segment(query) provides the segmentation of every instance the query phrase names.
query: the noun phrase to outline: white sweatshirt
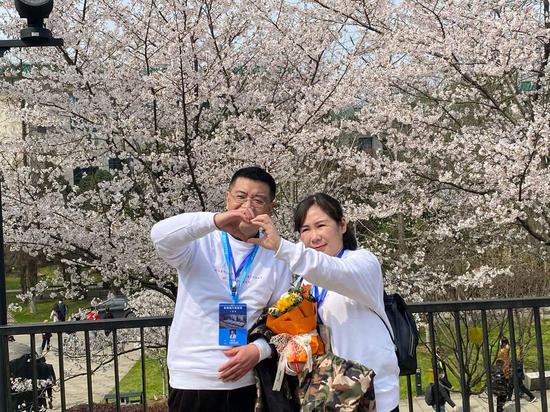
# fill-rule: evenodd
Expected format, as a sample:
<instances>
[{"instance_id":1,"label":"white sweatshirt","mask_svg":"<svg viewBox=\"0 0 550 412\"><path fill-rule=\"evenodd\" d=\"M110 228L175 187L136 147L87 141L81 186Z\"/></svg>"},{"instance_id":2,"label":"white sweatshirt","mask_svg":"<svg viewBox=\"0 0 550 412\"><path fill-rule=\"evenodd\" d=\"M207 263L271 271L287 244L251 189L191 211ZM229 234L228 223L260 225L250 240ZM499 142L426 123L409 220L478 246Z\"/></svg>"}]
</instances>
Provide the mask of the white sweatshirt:
<instances>
[{"instance_id":1,"label":"white sweatshirt","mask_svg":"<svg viewBox=\"0 0 550 412\"><path fill-rule=\"evenodd\" d=\"M222 246L221 233L214 224L214 213L200 212L178 215L161 221L154 225L151 231L151 238L158 253L166 262L178 270L178 292L173 320L170 331L168 349L168 364L171 387L179 389L196 389L227 390L255 384L253 372L248 372L243 378L233 382L223 382L218 377L218 368L229 359L221 351L230 348L218 345L219 317L219 303L233 303L228 284L228 272ZM251 327L258 318L264 308L273 305L290 286L291 274L286 263L274 259L274 253L263 248L259 248L246 279L241 287L239 302L247 304L247 328ZM230 243L237 267L254 245L229 237Z\"/></svg>"},{"instance_id":2,"label":"white sweatshirt","mask_svg":"<svg viewBox=\"0 0 550 412\"><path fill-rule=\"evenodd\" d=\"M283 239L275 257L288 264L293 272L302 275L305 280L328 290L326 297L319 310L320 317L325 325L330 328L333 353L345 359L356 361L374 370L376 374L374 379L376 406L377 412L389 412L399 405L399 370L394 346L388 331L380 319L372 309L382 316L385 322L390 325L384 310L383 295L383 282L380 264L374 255L366 250L345 251L342 258L333 257L305 246L301 243L295 244Z\"/></svg>"}]
</instances>

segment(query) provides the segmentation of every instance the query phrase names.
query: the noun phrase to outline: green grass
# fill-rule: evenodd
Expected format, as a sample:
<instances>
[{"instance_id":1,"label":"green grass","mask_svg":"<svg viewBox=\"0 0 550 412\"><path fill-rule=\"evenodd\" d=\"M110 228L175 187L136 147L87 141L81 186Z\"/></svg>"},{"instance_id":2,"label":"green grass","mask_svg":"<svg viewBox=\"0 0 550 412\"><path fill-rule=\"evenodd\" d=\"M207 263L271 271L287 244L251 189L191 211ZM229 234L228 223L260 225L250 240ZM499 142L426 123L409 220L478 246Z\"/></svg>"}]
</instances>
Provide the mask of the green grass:
<instances>
[{"instance_id":1,"label":"green grass","mask_svg":"<svg viewBox=\"0 0 550 412\"><path fill-rule=\"evenodd\" d=\"M20 280L19 276L11 274L7 276L6 277L6 290L16 290L20 289Z\"/></svg>"},{"instance_id":2,"label":"green grass","mask_svg":"<svg viewBox=\"0 0 550 412\"><path fill-rule=\"evenodd\" d=\"M7 274L6 279L6 290L17 290L21 288L20 278L19 274L11 272L11 273ZM40 280L45 280L43 279L49 280L53 277L56 270L58 266L52 265L43 266L38 269L39 276Z\"/></svg>"},{"instance_id":3,"label":"green grass","mask_svg":"<svg viewBox=\"0 0 550 412\"><path fill-rule=\"evenodd\" d=\"M16 323L33 323L42 322L46 319L49 319L52 308L56 301L56 299L50 299L36 303L36 313L33 314L29 312L29 308L27 303L22 303L17 297L18 292L7 292L7 303L18 303L23 309L22 311L13 313ZM69 316L79 308L91 307L90 300L65 300L65 302L69 308ZM6 278L6 290L16 290L20 289L20 277L16 274L10 273ZM45 278L50 279L53 275L57 267L54 265L39 267L40 278L44 279Z\"/></svg>"},{"instance_id":4,"label":"green grass","mask_svg":"<svg viewBox=\"0 0 550 412\"><path fill-rule=\"evenodd\" d=\"M40 275L40 277L45 278L49 280L52 279L57 268L57 266L55 265L46 265L48 266L43 266L38 269L38 271Z\"/></svg>"},{"instance_id":5,"label":"green grass","mask_svg":"<svg viewBox=\"0 0 550 412\"><path fill-rule=\"evenodd\" d=\"M56 300L40 301L36 303L36 313L33 314L29 312L28 304L21 304L23 310L19 312L14 312L14 317L17 323L33 323L42 322L46 319L50 319L50 315L53 306L56 302ZM68 315L68 319L72 313L76 312L78 308L90 307L90 300L64 300L69 309ZM19 300L15 297L16 293L10 293L8 296L8 302L14 302Z\"/></svg>"},{"instance_id":6,"label":"green grass","mask_svg":"<svg viewBox=\"0 0 550 412\"><path fill-rule=\"evenodd\" d=\"M146 373L147 395L147 400L159 399L162 395L162 373L160 364L157 360L146 357L145 365ZM141 358L120 381L120 393L125 392L142 391L142 385ZM110 393L115 393L114 387Z\"/></svg>"}]
</instances>

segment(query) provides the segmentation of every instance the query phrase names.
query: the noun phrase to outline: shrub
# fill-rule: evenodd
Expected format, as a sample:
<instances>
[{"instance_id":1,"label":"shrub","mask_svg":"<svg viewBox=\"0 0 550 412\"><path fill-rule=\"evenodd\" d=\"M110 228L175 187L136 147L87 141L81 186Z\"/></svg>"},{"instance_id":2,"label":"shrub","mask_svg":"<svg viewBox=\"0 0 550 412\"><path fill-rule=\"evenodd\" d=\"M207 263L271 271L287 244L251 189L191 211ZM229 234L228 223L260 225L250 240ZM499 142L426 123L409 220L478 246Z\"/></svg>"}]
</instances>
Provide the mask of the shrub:
<instances>
[{"instance_id":1,"label":"shrub","mask_svg":"<svg viewBox=\"0 0 550 412\"><path fill-rule=\"evenodd\" d=\"M116 412L116 404L112 403L94 403L93 408L94 412ZM148 404L148 412L168 412L168 407L166 403L161 401ZM121 410L125 412L141 412L145 409L142 404L129 404L127 405L121 405ZM71 407L66 411L70 412L88 412L88 404L80 404Z\"/></svg>"}]
</instances>

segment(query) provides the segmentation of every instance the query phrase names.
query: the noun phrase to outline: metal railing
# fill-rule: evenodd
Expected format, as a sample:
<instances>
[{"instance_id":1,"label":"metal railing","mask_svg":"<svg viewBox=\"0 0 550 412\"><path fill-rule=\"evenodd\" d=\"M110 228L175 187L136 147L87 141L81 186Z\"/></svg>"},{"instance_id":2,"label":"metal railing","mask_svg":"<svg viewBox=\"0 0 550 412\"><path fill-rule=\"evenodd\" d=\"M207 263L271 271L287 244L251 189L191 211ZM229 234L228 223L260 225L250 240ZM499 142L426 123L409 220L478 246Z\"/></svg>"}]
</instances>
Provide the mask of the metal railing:
<instances>
[{"instance_id":1,"label":"metal railing","mask_svg":"<svg viewBox=\"0 0 550 412\"><path fill-rule=\"evenodd\" d=\"M483 365L486 376L486 387L488 398L488 411L492 412L496 410L493 400L493 390L490 376L492 365L492 355L490 351L488 313L494 311L506 312L505 323L505 329L509 335L513 388L515 399L514 403L516 412L520 412L521 408L520 404L519 383L517 373L518 361L516 353L516 326L514 322L514 310L531 310L534 326L537 360L539 385L542 411L548 411L548 404L546 392L545 367L543 348L541 316L541 308L550 308L550 297L538 298L463 301L447 302L436 302L412 304L409 307L412 312L426 317L429 338L426 343L430 350L432 370L437 372L437 362L436 349L438 345L434 315L439 314L449 314L454 325L455 345L454 351L457 355L462 406L463 411L470 411L470 392L466 385L466 377L464 357L464 331L461 324L461 316L467 313L474 313L479 314L482 336L482 343ZM409 411L413 411L411 376L407 377ZM434 378L434 385L437 389L433 392L438 396L438 379Z\"/></svg>"},{"instance_id":2,"label":"metal railing","mask_svg":"<svg viewBox=\"0 0 550 412\"><path fill-rule=\"evenodd\" d=\"M488 313L496 311L504 315L504 328L509 337L512 369L515 373L518 363L516 352L516 325L514 321L514 311L519 310L531 311L536 345L541 405L543 412L548 410L545 379L545 366L543 348L541 316L541 308L550 308L550 298L529 298L529 299L425 303L409 305L410 310L418 315L427 331L423 344L431 354L431 364L433 371L437 371L436 348L439 344L438 339L443 336L435 317L445 316L449 325L454 329L453 351L457 356L458 374L463 411L470 411L470 392L466 385L466 368L464 356L465 344L465 331L462 322L465 316L476 314L480 319L482 338L482 361L485 374L489 378L494 356L489 342L496 338L490 332ZM84 333L84 346L86 370L88 411L93 412L93 390L90 341L90 335L102 330L112 334L112 354L116 410L121 410L119 364L119 349L118 332L122 330L139 330L139 337L133 349L139 351L141 363L141 378L143 406L147 411L147 381L145 364L147 345L145 334L146 328L164 328L165 341L162 346L167 346L168 331L172 317L150 317L148 318L114 319L90 321L70 321L54 323L22 324L0 326L1 364L4 370L0 371L1 389L0 393L11 394L8 342L8 337L26 335L30 337L32 376L32 389L33 405L38 405L39 394L36 359L36 335L48 332L57 337L59 370L58 386L60 394L61 410L67 411L65 364L65 336L74 333ZM492 412L496 410L493 400L493 391L491 379L487 378L488 410ZM407 376L408 410L414 412L413 394L411 376ZM520 412L519 380L513 372L513 383L515 395L515 410ZM1 396L0 411L13 411L9 396ZM437 385L436 378L433 385Z\"/></svg>"},{"instance_id":3,"label":"metal railing","mask_svg":"<svg viewBox=\"0 0 550 412\"><path fill-rule=\"evenodd\" d=\"M114 381L116 410L120 411L121 406L120 391L118 330L139 329L139 349L141 357L141 374L144 410L147 410L147 386L145 360L146 346L144 332L145 328L164 328L165 341L163 346L167 347L168 329L172 321L172 317L147 317L141 318L70 321L51 323L9 325L0 327L0 341L2 349L3 364L6 370L0 372L1 383L6 395L11 393L8 341L8 336L30 335L30 357L32 368L32 404L37 406L33 410L39 410L39 396L37 372L36 339L36 334L49 333L57 336L58 352L59 384L61 408L63 412L67 410L67 404L65 382L65 353L64 349L66 342L63 338L69 334L83 332L87 382L87 389L88 411L93 412L93 403L92 360L90 338L90 333L97 333L97 331L104 331L112 335L112 355L114 371ZM11 396L6 396L1 400L0 411L11 411L16 410L11 403Z\"/></svg>"}]
</instances>

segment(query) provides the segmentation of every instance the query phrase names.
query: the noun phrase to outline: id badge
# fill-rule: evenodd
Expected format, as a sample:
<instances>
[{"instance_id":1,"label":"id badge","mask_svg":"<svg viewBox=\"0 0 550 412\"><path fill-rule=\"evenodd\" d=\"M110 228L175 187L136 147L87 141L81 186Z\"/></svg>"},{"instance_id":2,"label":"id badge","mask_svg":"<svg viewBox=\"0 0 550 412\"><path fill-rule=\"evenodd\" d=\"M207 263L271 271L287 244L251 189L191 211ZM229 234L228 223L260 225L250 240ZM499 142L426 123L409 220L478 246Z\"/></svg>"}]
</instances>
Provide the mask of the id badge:
<instances>
[{"instance_id":1,"label":"id badge","mask_svg":"<svg viewBox=\"0 0 550 412\"><path fill-rule=\"evenodd\" d=\"M246 304L225 303L219 303L219 345L224 346L237 346L246 345L247 341L247 331L246 327L247 323L247 308Z\"/></svg>"}]
</instances>

